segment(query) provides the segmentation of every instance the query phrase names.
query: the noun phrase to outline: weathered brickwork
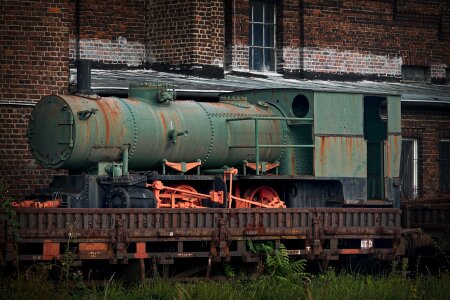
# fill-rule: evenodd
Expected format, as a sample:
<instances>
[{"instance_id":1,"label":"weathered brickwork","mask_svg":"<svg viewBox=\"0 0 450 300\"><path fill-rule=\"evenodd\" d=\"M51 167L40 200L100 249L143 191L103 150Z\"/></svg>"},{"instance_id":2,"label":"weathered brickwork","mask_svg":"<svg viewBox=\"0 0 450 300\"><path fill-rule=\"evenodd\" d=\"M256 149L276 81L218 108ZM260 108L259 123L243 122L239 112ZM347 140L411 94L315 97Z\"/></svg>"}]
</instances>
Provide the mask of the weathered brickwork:
<instances>
[{"instance_id":1,"label":"weathered brickwork","mask_svg":"<svg viewBox=\"0 0 450 300\"><path fill-rule=\"evenodd\" d=\"M450 196L440 194L439 179L439 140L445 138L450 138L450 110L446 109L439 109L410 108L402 110L402 136L406 138L418 138L418 168L419 198L434 198L438 196Z\"/></svg>"},{"instance_id":2,"label":"weathered brickwork","mask_svg":"<svg viewBox=\"0 0 450 300\"><path fill-rule=\"evenodd\" d=\"M68 38L69 26L68 1L16 1L1 0L0 5L0 177L8 184L10 194L16 198L20 198L26 194L30 195L38 188L42 188L48 185L50 178L57 173L42 169L36 165L27 146L26 132L31 106L4 105L8 102L21 101L36 101L45 95L56 93L65 93L68 87L69 67L69 42Z\"/></svg>"},{"instance_id":3,"label":"weathered brickwork","mask_svg":"<svg viewBox=\"0 0 450 300\"><path fill-rule=\"evenodd\" d=\"M446 70L450 65L444 64L431 64L431 78L440 79L445 79L446 77Z\"/></svg>"},{"instance_id":4,"label":"weathered brickwork","mask_svg":"<svg viewBox=\"0 0 450 300\"><path fill-rule=\"evenodd\" d=\"M401 65L423 66L430 68L432 81L443 83L445 76L445 69L450 66L450 56L447 48L450 41L450 3L443 1L363 1L309 0L301 1L281 0L276 3L276 42L277 46L276 71L282 73L298 73L308 78L346 78L361 79L368 78L384 80L401 80ZM226 14L226 68L233 70L248 70L248 54L238 51L248 44L248 0L227 1L225 8Z\"/></svg>"},{"instance_id":5,"label":"weathered brickwork","mask_svg":"<svg viewBox=\"0 0 450 300\"><path fill-rule=\"evenodd\" d=\"M145 45L137 42L129 42L125 37L119 37L118 39L113 41L109 40L95 39L81 39L79 42L74 39L70 39L70 57L73 62L77 56L81 59L88 59L94 62L105 64L114 64L132 66L134 67L143 65L145 62ZM79 56L76 50L77 46L78 45L81 50Z\"/></svg>"},{"instance_id":6,"label":"weathered brickwork","mask_svg":"<svg viewBox=\"0 0 450 300\"><path fill-rule=\"evenodd\" d=\"M18 105L5 105L0 104L0 177L5 181L9 188L8 189L9 194L16 199L23 199L23 197L33 195L37 190L46 188L54 175L64 173L44 169L37 165L33 159L29 150L26 136L29 117L32 110L32 106Z\"/></svg>"},{"instance_id":7,"label":"weathered brickwork","mask_svg":"<svg viewBox=\"0 0 450 300\"><path fill-rule=\"evenodd\" d=\"M68 22L67 1L17 1L1 0L0 6L0 99L38 100L43 95L54 93L63 93L67 90L69 73L68 62L69 46L67 36L69 27Z\"/></svg>"},{"instance_id":8,"label":"weathered brickwork","mask_svg":"<svg viewBox=\"0 0 450 300\"><path fill-rule=\"evenodd\" d=\"M70 10L71 10L70 35L70 58L73 62L77 58L93 60L96 65L117 65L140 66L144 64L146 59L145 49L147 24L147 0L116 0L110 1L90 0L88 1L71 1Z\"/></svg>"},{"instance_id":9,"label":"weathered brickwork","mask_svg":"<svg viewBox=\"0 0 450 300\"><path fill-rule=\"evenodd\" d=\"M277 34L276 39L277 43L277 58L276 63L278 72L283 73L296 73L301 69L300 34L300 1L292 0L284 0L277 2L276 10L276 18Z\"/></svg>"},{"instance_id":10,"label":"weathered brickwork","mask_svg":"<svg viewBox=\"0 0 450 300\"><path fill-rule=\"evenodd\" d=\"M195 69L194 76L197 72L202 73L201 69L208 66L216 69L220 68L223 77L224 53L224 43L223 39L224 33L223 2L218 0L212 1L201 0L193 1L185 1L167 0L165 1L152 1L149 12L148 49L148 57L149 61L153 67L169 71L177 70L182 71L188 71Z\"/></svg>"},{"instance_id":11,"label":"weathered brickwork","mask_svg":"<svg viewBox=\"0 0 450 300\"><path fill-rule=\"evenodd\" d=\"M441 21L443 14L450 9L450 4L442 1L326 1L306 0L304 4L304 39L306 49L312 48L328 51L330 58L324 60L332 60L335 56L347 58L343 60L336 60L335 64L329 65L328 72L335 73L341 72L345 65L353 65L353 73L365 75L377 75L382 78L389 77L400 78L401 70L401 65L433 66L436 71L432 74L441 78L442 72L450 62L447 46L449 41L439 36L439 31L448 26ZM305 72L324 72L323 65L312 66L305 63ZM395 69L386 73L386 63ZM346 55L347 51L357 54L354 57ZM374 64L373 56L377 57Z\"/></svg>"},{"instance_id":12,"label":"weathered brickwork","mask_svg":"<svg viewBox=\"0 0 450 300\"><path fill-rule=\"evenodd\" d=\"M159 0L116 0L111 3L98 0L91 0L72 3L71 7L74 17L71 23L70 43L71 47L70 59L83 58L94 60L94 65L112 67L126 65L132 67L142 67L148 65L157 69L163 69L167 71L185 71L193 68L197 70L209 67L223 69L224 61L224 34L223 1L213 1L199 0L195 1Z\"/></svg>"},{"instance_id":13,"label":"weathered brickwork","mask_svg":"<svg viewBox=\"0 0 450 300\"><path fill-rule=\"evenodd\" d=\"M336 49L328 48L313 48L305 47L302 52L303 60L303 66L305 71L309 70L321 73L336 73L353 74L351 73L373 74L388 77L401 77L401 67L403 62L401 57L392 57L380 55L376 55L367 53L360 53L352 51L340 51Z\"/></svg>"},{"instance_id":14,"label":"weathered brickwork","mask_svg":"<svg viewBox=\"0 0 450 300\"><path fill-rule=\"evenodd\" d=\"M249 71L249 28L249 17L248 13L249 9L249 0L235 0L233 1L225 1L225 26L226 68L230 70L239 71Z\"/></svg>"},{"instance_id":15,"label":"weathered brickwork","mask_svg":"<svg viewBox=\"0 0 450 300\"><path fill-rule=\"evenodd\" d=\"M224 30L223 1L218 1L199 0L195 1L187 1L193 5L194 13L194 22L192 38L194 43L193 52L193 63L197 64L217 66L223 68L224 62Z\"/></svg>"},{"instance_id":16,"label":"weathered brickwork","mask_svg":"<svg viewBox=\"0 0 450 300\"><path fill-rule=\"evenodd\" d=\"M249 46L245 45L229 45L226 50L227 60L227 65L229 70L241 72L248 72L249 70Z\"/></svg>"},{"instance_id":17,"label":"weathered brickwork","mask_svg":"<svg viewBox=\"0 0 450 300\"><path fill-rule=\"evenodd\" d=\"M282 73L286 72L290 73L297 72L301 69L301 61L300 56L302 51L298 48L283 47L281 55L283 56L278 56L278 57L277 63L278 62L277 66L277 70Z\"/></svg>"}]
</instances>

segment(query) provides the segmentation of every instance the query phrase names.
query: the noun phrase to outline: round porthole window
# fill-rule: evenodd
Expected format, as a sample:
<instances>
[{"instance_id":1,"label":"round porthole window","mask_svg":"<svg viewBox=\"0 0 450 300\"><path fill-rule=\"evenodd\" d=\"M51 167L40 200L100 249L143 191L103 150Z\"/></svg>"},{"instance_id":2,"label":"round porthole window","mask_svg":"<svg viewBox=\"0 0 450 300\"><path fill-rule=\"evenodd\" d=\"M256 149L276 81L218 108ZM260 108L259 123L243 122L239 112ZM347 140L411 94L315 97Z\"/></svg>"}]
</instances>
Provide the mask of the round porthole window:
<instances>
[{"instance_id":1,"label":"round porthole window","mask_svg":"<svg viewBox=\"0 0 450 300\"><path fill-rule=\"evenodd\" d=\"M306 116L308 114L309 110L309 102L306 96L299 94L294 99L292 103L292 110L295 117L302 118Z\"/></svg>"}]
</instances>

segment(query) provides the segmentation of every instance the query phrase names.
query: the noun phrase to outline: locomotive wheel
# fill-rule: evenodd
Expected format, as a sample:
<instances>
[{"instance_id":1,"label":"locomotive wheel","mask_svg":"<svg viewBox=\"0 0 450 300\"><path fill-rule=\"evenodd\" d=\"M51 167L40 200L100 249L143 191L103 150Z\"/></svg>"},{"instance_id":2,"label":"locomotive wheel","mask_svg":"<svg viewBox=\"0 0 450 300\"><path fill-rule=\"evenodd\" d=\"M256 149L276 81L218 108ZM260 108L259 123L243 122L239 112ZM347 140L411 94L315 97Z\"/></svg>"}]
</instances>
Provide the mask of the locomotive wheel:
<instances>
[{"instance_id":1,"label":"locomotive wheel","mask_svg":"<svg viewBox=\"0 0 450 300\"><path fill-rule=\"evenodd\" d=\"M245 193L243 198L253 201L258 202L265 205L273 205L273 207L285 207L278 194L274 189L268 186L261 186L257 187L252 187L248 189ZM239 202L239 208L247 208L254 207L251 203Z\"/></svg>"},{"instance_id":2,"label":"locomotive wheel","mask_svg":"<svg viewBox=\"0 0 450 300\"><path fill-rule=\"evenodd\" d=\"M189 202L195 205L196 206L202 206L202 203L200 199L192 197L189 197L191 196L187 194L182 197L177 199L180 200L183 202ZM174 188L190 192L197 193L197 190L193 187L189 185L183 184L176 184L171 186L173 188ZM180 194L180 192L174 191L166 191L167 194Z\"/></svg>"}]
</instances>

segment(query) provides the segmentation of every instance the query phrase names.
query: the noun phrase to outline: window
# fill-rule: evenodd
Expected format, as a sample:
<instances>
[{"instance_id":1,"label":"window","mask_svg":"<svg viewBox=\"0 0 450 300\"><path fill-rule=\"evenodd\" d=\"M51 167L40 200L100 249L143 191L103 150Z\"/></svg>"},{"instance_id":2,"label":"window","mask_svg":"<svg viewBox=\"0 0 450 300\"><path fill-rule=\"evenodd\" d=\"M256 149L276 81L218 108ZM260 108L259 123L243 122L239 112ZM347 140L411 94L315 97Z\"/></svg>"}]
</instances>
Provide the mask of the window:
<instances>
[{"instance_id":1,"label":"window","mask_svg":"<svg viewBox=\"0 0 450 300\"><path fill-rule=\"evenodd\" d=\"M450 139L442 139L439 143L439 161L440 183L440 191L443 193L450 193Z\"/></svg>"},{"instance_id":2,"label":"window","mask_svg":"<svg viewBox=\"0 0 450 300\"><path fill-rule=\"evenodd\" d=\"M402 66L401 73L402 71L402 78L404 81L408 81L423 82L427 81L427 82L431 80L430 68L423 66Z\"/></svg>"},{"instance_id":3,"label":"window","mask_svg":"<svg viewBox=\"0 0 450 300\"><path fill-rule=\"evenodd\" d=\"M449 84L450 86L450 68L446 68L446 84Z\"/></svg>"},{"instance_id":4,"label":"window","mask_svg":"<svg viewBox=\"0 0 450 300\"><path fill-rule=\"evenodd\" d=\"M402 199L409 200L416 199L418 195L418 140L411 138L403 138L402 143L402 148L400 170L400 175L401 185L400 187Z\"/></svg>"},{"instance_id":5,"label":"window","mask_svg":"<svg viewBox=\"0 0 450 300\"><path fill-rule=\"evenodd\" d=\"M251 1L249 11L249 66L251 70L262 71L275 71L275 4L271 1Z\"/></svg>"}]
</instances>

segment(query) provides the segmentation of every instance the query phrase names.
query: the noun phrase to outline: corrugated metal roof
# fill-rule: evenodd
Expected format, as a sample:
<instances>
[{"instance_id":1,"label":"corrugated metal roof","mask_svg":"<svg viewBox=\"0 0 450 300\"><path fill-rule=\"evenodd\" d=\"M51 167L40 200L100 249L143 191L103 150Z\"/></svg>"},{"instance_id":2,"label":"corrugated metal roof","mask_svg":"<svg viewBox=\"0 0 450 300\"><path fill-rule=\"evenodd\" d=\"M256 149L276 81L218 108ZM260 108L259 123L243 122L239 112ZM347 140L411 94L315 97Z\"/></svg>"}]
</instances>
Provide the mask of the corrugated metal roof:
<instances>
[{"instance_id":1,"label":"corrugated metal roof","mask_svg":"<svg viewBox=\"0 0 450 300\"><path fill-rule=\"evenodd\" d=\"M214 92L223 92L250 89L277 88L294 88L327 91L337 91L361 93L376 94L397 94L402 95L402 101L411 103L450 104L450 85L436 85L428 83L398 83L365 81L355 82L287 79L280 75L268 73L264 74L267 78L253 77L242 77L230 74L226 74L224 79L208 79L169 73L158 72L151 70L104 70L92 69L92 89L126 90L131 82L146 81L155 81L168 83L172 83L177 91ZM71 74L76 75L76 70L71 70Z\"/></svg>"}]
</instances>

